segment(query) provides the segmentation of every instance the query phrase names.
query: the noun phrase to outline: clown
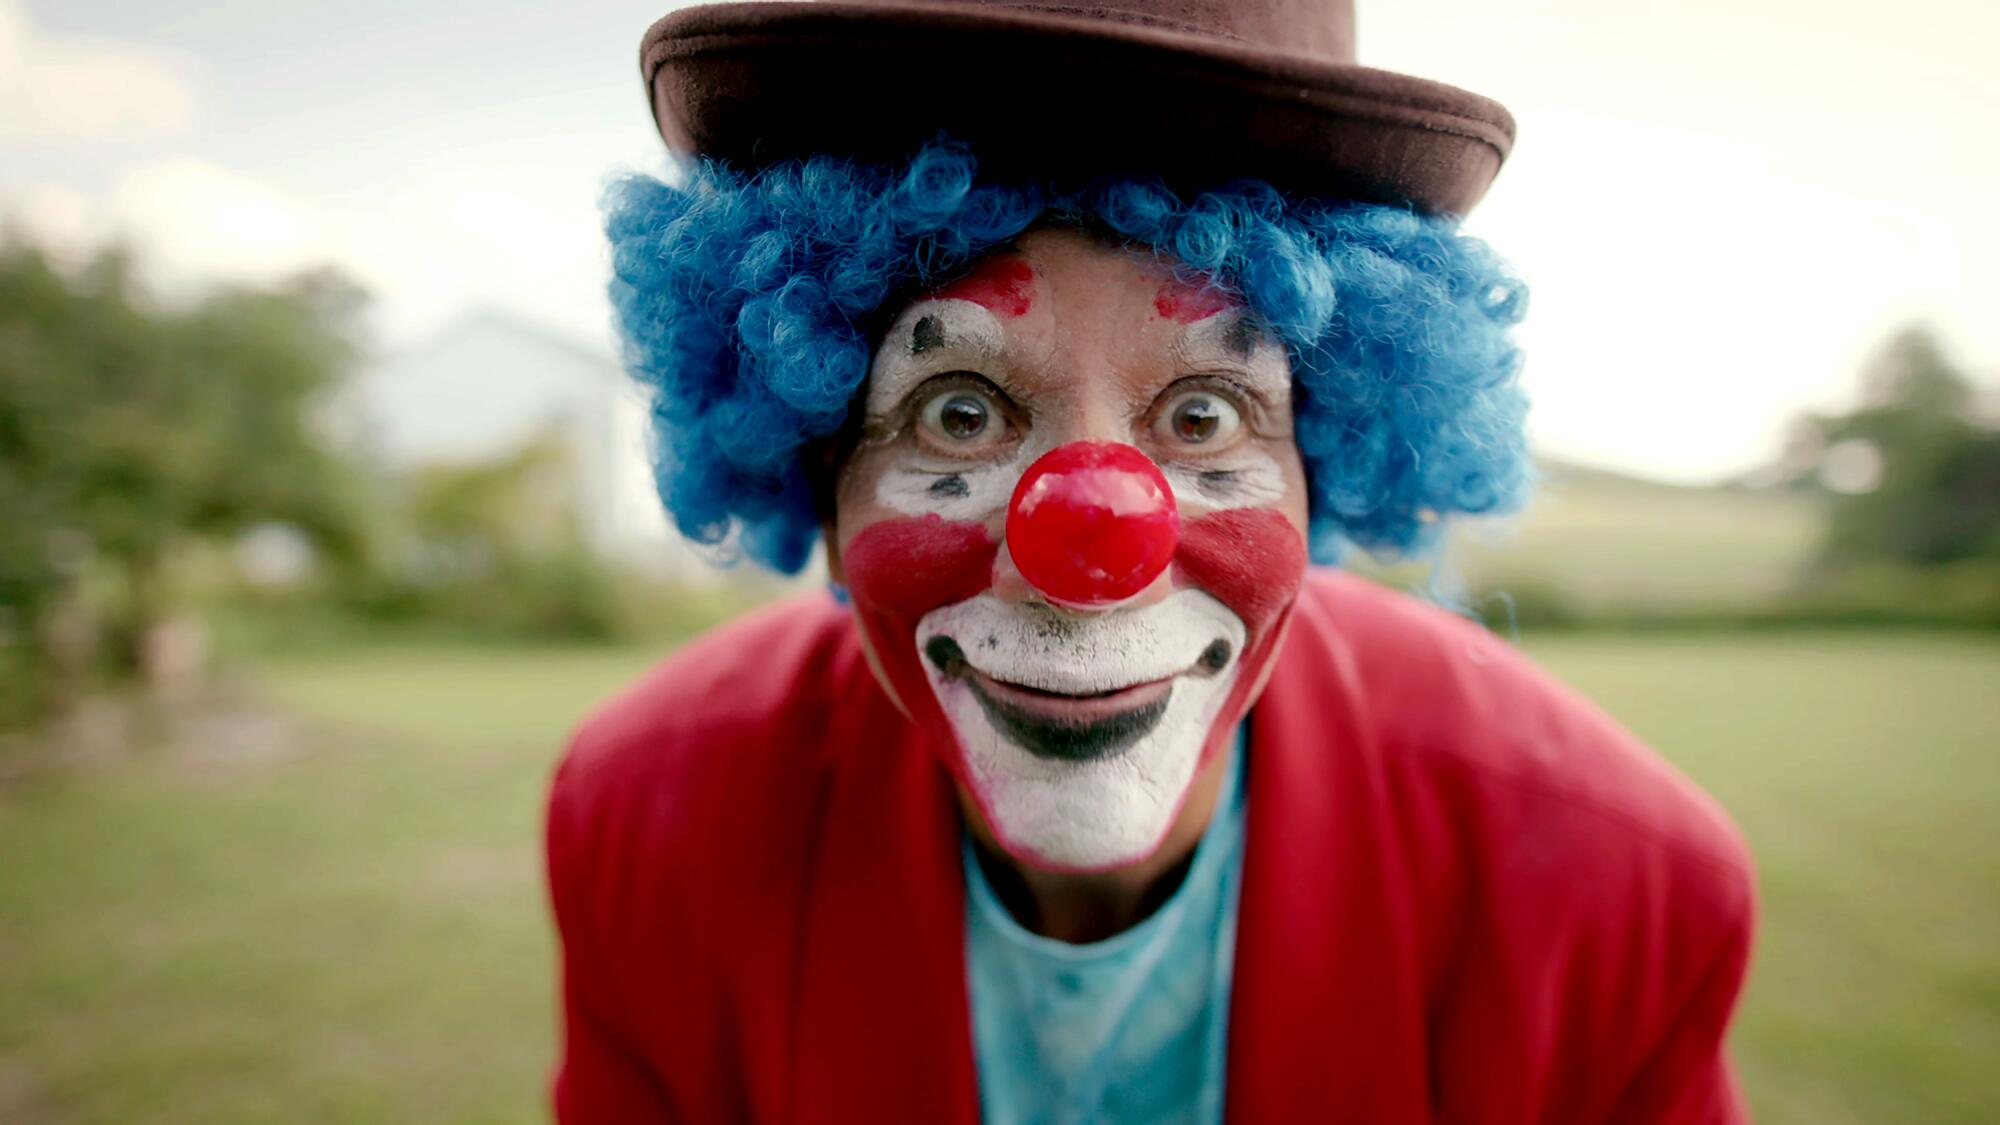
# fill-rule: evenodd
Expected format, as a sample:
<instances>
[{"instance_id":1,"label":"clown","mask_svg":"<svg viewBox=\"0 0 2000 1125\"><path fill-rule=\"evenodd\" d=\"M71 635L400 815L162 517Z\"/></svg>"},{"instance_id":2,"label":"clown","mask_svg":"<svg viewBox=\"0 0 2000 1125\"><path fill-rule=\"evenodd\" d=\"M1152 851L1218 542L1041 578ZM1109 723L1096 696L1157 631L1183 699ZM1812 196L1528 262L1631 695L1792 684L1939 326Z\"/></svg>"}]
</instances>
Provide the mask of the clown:
<instances>
[{"instance_id":1,"label":"clown","mask_svg":"<svg viewBox=\"0 0 2000 1125\"><path fill-rule=\"evenodd\" d=\"M637 177L613 193L608 222L628 368L653 391L661 495L685 535L791 572L822 542L837 595L796 598L700 639L582 726L559 770L549 810L549 877L563 940L565 1041L555 1105L568 1121L1592 1121L1735 1121L1743 1116L1720 1042L1748 960L1748 859L1722 813L1627 734L1492 637L1445 612L1325 569L1351 547L1421 556L1453 517L1516 508L1529 487L1512 330L1523 289L1455 220L1483 194L1512 140L1504 109L1460 90L1352 65L1351 11L1336 0L1042 4L852 0L696 6L655 24L641 56L662 132L681 159L675 184Z\"/></svg>"},{"instance_id":2,"label":"clown","mask_svg":"<svg viewBox=\"0 0 2000 1125\"><path fill-rule=\"evenodd\" d=\"M1289 364L1246 309L1077 232L1042 229L1020 237L1017 250L988 256L974 275L911 303L889 327L871 365L860 440L842 462L831 539L834 570L851 578L856 612L884 684L958 771L979 822L1003 850L1045 870L1098 871L1139 863L1159 849L1199 769L1241 717L1303 569L1304 479L1291 436ZM1257 557L1250 581L1230 581L1232 565Z\"/></svg>"}]
</instances>

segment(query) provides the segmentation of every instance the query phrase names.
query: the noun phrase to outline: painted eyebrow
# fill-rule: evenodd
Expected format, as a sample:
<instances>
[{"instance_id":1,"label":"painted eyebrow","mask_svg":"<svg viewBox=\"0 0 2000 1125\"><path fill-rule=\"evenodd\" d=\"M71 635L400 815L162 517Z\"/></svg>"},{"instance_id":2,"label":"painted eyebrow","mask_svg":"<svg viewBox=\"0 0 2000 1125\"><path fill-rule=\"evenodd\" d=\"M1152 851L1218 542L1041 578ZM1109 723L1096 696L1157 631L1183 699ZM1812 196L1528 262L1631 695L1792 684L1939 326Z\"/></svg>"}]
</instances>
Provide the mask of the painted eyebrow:
<instances>
[{"instance_id":1,"label":"painted eyebrow","mask_svg":"<svg viewBox=\"0 0 2000 1125\"><path fill-rule=\"evenodd\" d=\"M938 349L947 349L986 355L997 354L998 349L992 346L995 341L979 339L979 334L968 334L954 327L947 318L935 312L928 312L917 317L907 335L906 352L914 357Z\"/></svg>"},{"instance_id":2,"label":"painted eyebrow","mask_svg":"<svg viewBox=\"0 0 2000 1125\"><path fill-rule=\"evenodd\" d=\"M1239 310L1222 332L1222 341L1227 348L1246 361L1251 359L1264 341L1264 331L1260 322L1246 310Z\"/></svg>"},{"instance_id":3,"label":"painted eyebrow","mask_svg":"<svg viewBox=\"0 0 2000 1125\"><path fill-rule=\"evenodd\" d=\"M875 414L887 413L924 379L935 373L932 362L937 352L990 360L998 357L1004 348L1004 331L989 310L971 303L953 300L924 300L911 306L894 323L878 348L870 367L866 409Z\"/></svg>"},{"instance_id":4,"label":"painted eyebrow","mask_svg":"<svg viewBox=\"0 0 2000 1125\"><path fill-rule=\"evenodd\" d=\"M1288 389L1288 381L1278 373L1283 354L1258 316L1248 308L1238 308L1194 322L1182 330L1174 344L1174 351L1184 363L1199 364L1220 360L1249 378L1258 390L1270 393Z\"/></svg>"}]
</instances>

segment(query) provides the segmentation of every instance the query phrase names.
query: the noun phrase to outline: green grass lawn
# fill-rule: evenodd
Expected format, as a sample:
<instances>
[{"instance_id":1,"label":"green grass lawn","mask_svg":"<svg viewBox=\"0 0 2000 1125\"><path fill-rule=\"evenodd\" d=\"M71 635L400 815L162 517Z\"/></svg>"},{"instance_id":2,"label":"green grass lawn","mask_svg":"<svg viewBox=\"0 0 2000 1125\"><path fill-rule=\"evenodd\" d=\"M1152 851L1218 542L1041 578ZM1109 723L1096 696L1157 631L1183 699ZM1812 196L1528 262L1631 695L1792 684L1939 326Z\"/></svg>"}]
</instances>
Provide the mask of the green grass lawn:
<instances>
[{"instance_id":1,"label":"green grass lawn","mask_svg":"<svg viewBox=\"0 0 2000 1125\"><path fill-rule=\"evenodd\" d=\"M407 645L280 660L261 669L263 692L306 721L221 731L216 746L42 772L0 787L0 1122L536 1121L552 1042L552 949L539 889L539 796L561 736L575 716L653 658L642 649L507 649ZM1528 647L1639 730L1721 798L1744 826L1761 861L1765 914L1754 979L1734 1042L1763 1122L1993 1122L2000 1109L2000 644L1947 637L1800 635L1530 638Z\"/></svg>"},{"instance_id":2,"label":"green grass lawn","mask_svg":"<svg viewBox=\"0 0 2000 1125\"><path fill-rule=\"evenodd\" d=\"M0 1122L527 1121L541 1117L543 1075L551 1054L551 945L539 887L539 802L554 753L571 720L651 658L642 651L401 647L270 665L263 674L270 695L313 718L306 731L279 732L294 753L273 762L164 756L34 777L0 795Z\"/></svg>"}]
</instances>

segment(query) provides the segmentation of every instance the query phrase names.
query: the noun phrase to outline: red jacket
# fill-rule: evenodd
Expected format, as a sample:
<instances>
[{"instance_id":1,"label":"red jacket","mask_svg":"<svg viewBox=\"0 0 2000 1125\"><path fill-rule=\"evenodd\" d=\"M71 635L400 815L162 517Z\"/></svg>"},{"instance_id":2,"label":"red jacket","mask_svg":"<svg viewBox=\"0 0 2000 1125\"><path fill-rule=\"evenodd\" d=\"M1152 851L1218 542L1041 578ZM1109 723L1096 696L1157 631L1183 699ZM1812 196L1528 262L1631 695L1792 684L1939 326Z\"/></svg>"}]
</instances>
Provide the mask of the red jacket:
<instances>
[{"instance_id":1,"label":"red jacket","mask_svg":"<svg viewBox=\"0 0 2000 1125\"><path fill-rule=\"evenodd\" d=\"M1350 576L1315 573L1306 583L1267 691L1250 716L1248 826L1227 1058L1227 1115L1234 1122L1731 1122L1745 1119L1721 1042L1745 972L1753 892L1745 847L1719 808L1603 714L1478 627ZM582 725L555 778L548 821L548 871L563 945L564 1046L553 1089L563 1122L975 1122L979 1116L966 984L958 811L946 772L874 682L847 611L822 595L788 601L708 635L668 659Z\"/></svg>"}]
</instances>

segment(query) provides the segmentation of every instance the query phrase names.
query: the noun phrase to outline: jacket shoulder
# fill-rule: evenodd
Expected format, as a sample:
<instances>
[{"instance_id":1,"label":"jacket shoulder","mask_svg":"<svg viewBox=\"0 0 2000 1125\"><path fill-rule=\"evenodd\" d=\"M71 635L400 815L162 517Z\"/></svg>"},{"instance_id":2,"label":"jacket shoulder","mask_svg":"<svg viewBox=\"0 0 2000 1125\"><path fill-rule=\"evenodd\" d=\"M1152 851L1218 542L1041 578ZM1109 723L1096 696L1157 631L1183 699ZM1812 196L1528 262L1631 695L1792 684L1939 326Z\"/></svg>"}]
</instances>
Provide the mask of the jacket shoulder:
<instances>
[{"instance_id":1,"label":"jacket shoulder","mask_svg":"<svg viewBox=\"0 0 2000 1125\"><path fill-rule=\"evenodd\" d=\"M1348 695L1390 769L1424 774L1432 783L1452 774L1479 792L1542 810L1575 814L1579 828L1590 827L1596 845L1666 849L1732 883L1748 883L1750 860L1740 834L1720 805L1602 709L1546 671L1514 645L1477 624L1438 606L1350 575L1316 573L1303 594L1293 629L1305 632L1304 643L1328 653L1352 685Z\"/></svg>"},{"instance_id":2,"label":"jacket shoulder","mask_svg":"<svg viewBox=\"0 0 2000 1125\"><path fill-rule=\"evenodd\" d=\"M697 899L733 880L747 886L762 872L782 880L801 862L803 839L835 741L827 731L849 721L875 687L861 654L850 614L822 592L781 601L708 632L662 660L587 716L574 731L555 771L547 805L548 872L558 898L573 894L608 901L676 892ZM726 866L701 860L727 854Z\"/></svg>"},{"instance_id":3,"label":"jacket shoulder","mask_svg":"<svg viewBox=\"0 0 2000 1125\"><path fill-rule=\"evenodd\" d=\"M834 681L850 673L859 651L850 616L823 593L785 599L711 630L667 656L588 714L572 734L560 771L565 784L592 789L656 780L689 780L702 772L705 758L731 747L768 746L788 728L806 723L839 697Z\"/></svg>"},{"instance_id":4,"label":"jacket shoulder","mask_svg":"<svg viewBox=\"0 0 2000 1125\"><path fill-rule=\"evenodd\" d=\"M1332 729L1352 740L1361 762L1347 787L1367 792L1350 814L1380 820L1413 920L1440 1067L1467 1074L1506 1075L1521 1096L1542 1102L1553 1120L1621 1120L1654 1089L1691 1089L1691 1074L1711 1061L1746 972L1754 920L1754 875L1745 842L1718 804L1613 719L1499 637L1438 607L1349 576L1315 577L1293 619L1300 655L1327 662L1345 720ZM1494 1027L1544 1029L1510 1044L1495 1044Z\"/></svg>"}]
</instances>

